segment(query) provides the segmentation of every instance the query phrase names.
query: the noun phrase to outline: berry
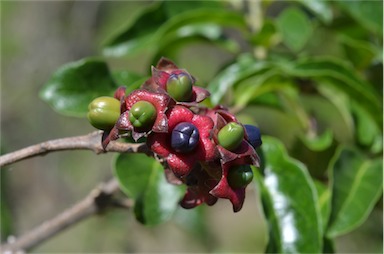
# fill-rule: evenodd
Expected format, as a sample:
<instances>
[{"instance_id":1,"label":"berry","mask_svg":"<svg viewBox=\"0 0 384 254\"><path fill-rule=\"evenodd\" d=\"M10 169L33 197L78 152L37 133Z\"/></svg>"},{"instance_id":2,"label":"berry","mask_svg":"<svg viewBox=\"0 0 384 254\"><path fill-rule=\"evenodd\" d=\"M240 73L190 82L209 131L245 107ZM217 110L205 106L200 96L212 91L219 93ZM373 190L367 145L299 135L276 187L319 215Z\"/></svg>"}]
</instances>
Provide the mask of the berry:
<instances>
[{"instance_id":1,"label":"berry","mask_svg":"<svg viewBox=\"0 0 384 254\"><path fill-rule=\"evenodd\" d=\"M103 130L111 130L120 116L120 101L112 97L103 96L95 99L90 103L88 107L89 111L87 117L92 126L98 129Z\"/></svg>"},{"instance_id":2,"label":"berry","mask_svg":"<svg viewBox=\"0 0 384 254\"><path fill-rule=\"evenodd\" d=\"M157 114L156 109L150 102L146 101L139 101L134 104L130 110L129 115L129 120L133 126L140 129L144 128L147 129L153 125L156 119Z\"/></svg>"},{"instance_id":3,"label":"berry","mask_svg":"<svg viewBox=\"0 0 384 254\"><path fill-rule=\"evenodd\" d=\"M187 101L191 98L193 85L193 82L191 78L188 74L184 73L179 73L181 74L171 74L167 81L166 88L166 89L170 96L176 100L177 101Z\"/></svg>"},{"instance_id":4,"label":"berry","mask_svg":"<svg viewBox=\"0 0 384 254\"><path fill-rule=\"evenodd\" d=\"M251 145L256 149L256 148L261 146L262 144L261 136L260 131L261 130L257 127L252 125L244 125L246 132L248 136L248 139Z\"/></svg>"},{"instance_id":5,"label":"berry","mask_svg":"<svg viewBox=\"0 0 384 254\"><path fill-rule=\"evenodd\" d=\"M171 147L176 151L182 153L186 153L190 152L194 149L195 149L199 142L199 135L200 137L198 130L195 125L192 124L188 122L182 122L175 126L175 127L172 132L171 139Z\"/></svg>"},{"instance_id":6,"label":"berry","mask_svg":"<svg viewBox=\"0 0 384 254\"><path fill-rule=\"evenodd\" d=\"M234 122L230 122L221 129L218 134L218 141L221 146L228 150L233 151L237 149L241 143L244 137L244 128L239 124Z\"/></svg>"},{"instance_id":7,"label":"berry","mask_svg":"<svg viewBox=\"0 0 384 254\"><path fill-rule=\"evenodd\" d=\"M229 185L233 188L241 188L245 187L252 181L253 177L253 173L251 167L248 165L240 165L242 166L237 166L230 169L228 173L227 180Z\"/></svg>"}]
</instances>

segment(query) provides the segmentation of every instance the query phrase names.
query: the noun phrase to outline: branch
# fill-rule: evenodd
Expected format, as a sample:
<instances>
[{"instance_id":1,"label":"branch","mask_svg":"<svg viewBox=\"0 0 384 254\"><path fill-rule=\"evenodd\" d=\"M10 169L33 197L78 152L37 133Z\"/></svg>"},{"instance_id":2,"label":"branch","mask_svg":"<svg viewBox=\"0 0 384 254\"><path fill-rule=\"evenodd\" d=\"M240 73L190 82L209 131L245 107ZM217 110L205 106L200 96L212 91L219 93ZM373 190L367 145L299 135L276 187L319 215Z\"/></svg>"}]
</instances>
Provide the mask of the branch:
<instances>
[{"instance_id":1,"label":"branch","mask_svg":"<svg viewBox=\"0 0 384 254\"><path fill-rule=\"evenodd\" d=\"M114 193L119 190L118 184L115 178L102 184L90 192L84 199L65 211L58 215L54 218L43 223L20 237L16 239L11 239L5 244L0 247L1 253L18 253L30 249L48 239L72 225L94 214L102 212L109 207L121 207L128 208L132 207L132 202L130 201L122 203L118 203L112 198Z\"/></svg>"},{"instance_id":2,"label":"branch","mask_svg":"<svg viewBox=\"0 0 384 254\"><path fill-rule=\"evenodd\" d=\"M135 153L145 153L150 154L150 152L145 144L137 144L125 143L114 141L110 142L106 150L103 150L101 143L102 131L96 131L86 135L66 138L47 141L39 144L34 145L0 156L0 167L28 158L40 155L44 155L50 152L66 150L91 150L98 154L108 152Z\"/></svg>"}]
</instances>

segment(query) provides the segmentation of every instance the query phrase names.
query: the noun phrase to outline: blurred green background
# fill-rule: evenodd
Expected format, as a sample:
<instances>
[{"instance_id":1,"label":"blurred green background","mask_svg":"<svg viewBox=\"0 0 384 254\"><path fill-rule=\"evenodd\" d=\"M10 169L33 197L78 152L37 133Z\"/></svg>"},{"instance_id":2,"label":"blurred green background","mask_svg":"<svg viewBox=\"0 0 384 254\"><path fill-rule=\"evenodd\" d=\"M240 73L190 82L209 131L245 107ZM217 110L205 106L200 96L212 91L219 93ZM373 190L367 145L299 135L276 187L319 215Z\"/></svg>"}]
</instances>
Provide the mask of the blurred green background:
<instances>
[{"instance_id":1,"label":"blurred green background","mask_svg":"<svg viewBox=\"0 0 384 254\"><path fill-rule=\"evenodd\" d=\"M38 93L54 71L63 64L92 55L101 55L101 46L105 39L115 33L125 24L129 23L134 15L153 2L140 1L105 2L91 1L25 2L10 1L1 3L1 66L2 70L1 91L1 145L3 153L13 151L23 147L51 139L85 134L94 130L85 119L66 117L56 113L44 102L39 98ZM136 221L131 211L119 210L112 211L103 216L95 216L70 228L34 249L37 253L68 252L205 252L255 253L264 251L267 240L267 231L254 185L247 188L247 197L241 213L233 214L231 204L225 200L219 201L217 205L208 208L204 206L192 211L179 209L173 221L154 227L143 226ZM16 163L1 171L2 177L2 213L8 215L8 219L2 221L2 238L3 242L8 233L17 236L59 213L83 197L100 182L110 178L114 154L96 155L86 151L70 151L50 154ZM197 77L202 84L207 84L215 75L222 65L228 62L233 56L228 52L206 44L195 44L179 53L176 63ZM382 208L377 207L364 224L355 231L336 239L336 251L347 253L358 252L382 253ZM116 68L131 70L145 75L149 74L150 59L145 53L132 57L127 61L114 59L109 63ZM188 228L187 220L197 214L202 213L206 218L202 226L204 234L199 236ZM289 145L289 134L285 141ZM275 11L279 10L278 4Z\"/></svg>"}]
</instances>

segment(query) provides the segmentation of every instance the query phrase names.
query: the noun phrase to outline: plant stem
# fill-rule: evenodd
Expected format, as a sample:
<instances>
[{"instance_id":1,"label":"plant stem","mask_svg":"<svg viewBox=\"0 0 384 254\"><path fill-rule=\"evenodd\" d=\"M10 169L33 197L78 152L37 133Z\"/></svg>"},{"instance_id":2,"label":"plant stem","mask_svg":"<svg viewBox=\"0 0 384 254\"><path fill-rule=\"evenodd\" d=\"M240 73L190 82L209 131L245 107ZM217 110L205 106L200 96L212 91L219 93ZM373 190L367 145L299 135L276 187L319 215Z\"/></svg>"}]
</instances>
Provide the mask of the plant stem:
<instances>
[{"instance_id":1,"label":"plant stem","mask_svg":"<svg viewBox=\"0 0 384 254\"><path fill-rule=\"evenodd\" d=\"M96 131L86 135L71 137L53 140L51 140L34 145L0 156L0 167L22 160L32 157L40 155L44 155L48 153L56 151L69 150L89 150L93 151L98 154L108 152L135 153L142 153L151 154L149 150L146 145L142 143L138 144L125 143L113 141L107 146L106 150L102 149L101 143L102 131Z\"/></svg>"},{"instance_id":2,"label":"plant stem","mask_svg":"<svg viewBox=\"0 0 384 254\"><path fill-rule=\"evenodd\" d=\"M121 207L128 208L132 207L132 201L122 203L124 204L117 203L113 198L113 194L120 189L119 188L117 181L114 177L110 181L103 183L94 189L82 200L70 208L61 213L52 219L44 222L40 225L18 238L14 239L10 238L8 242L0 247L1 253L21 253L26 250L28 250L50 238L72 225L97 213L103 212L109 207Z\"/></svg>"}]
</instances>

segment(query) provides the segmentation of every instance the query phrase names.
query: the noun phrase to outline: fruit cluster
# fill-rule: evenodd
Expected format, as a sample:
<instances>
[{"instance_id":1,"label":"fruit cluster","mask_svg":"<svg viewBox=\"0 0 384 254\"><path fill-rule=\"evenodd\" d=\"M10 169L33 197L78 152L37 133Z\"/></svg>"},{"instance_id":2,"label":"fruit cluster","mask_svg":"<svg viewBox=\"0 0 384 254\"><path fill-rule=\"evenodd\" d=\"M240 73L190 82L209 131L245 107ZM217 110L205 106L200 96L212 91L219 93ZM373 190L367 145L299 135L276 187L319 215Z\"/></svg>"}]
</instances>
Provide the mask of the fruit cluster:
<instances>
[{"instance_id":1,"label":"fruit cluster","mask_svg":"<svg viewBox=\"0 0 384 254\"><path fill-rule=\"evenodd\" d=\"M152 67L152 76L140 88L127 95L124 87L118 88L113 97L98 97L89 106L88 119L93 126L104 131L102 142L104 149L113 140L123 137L130 137L137 142L145 140L149 149L163 162L167 180L174 184L187 184L187 190L184 198L180 201L180 205L185 208L192 208L204 203L212 206L220 198L230 199L235 213L242 208L245 196L245 188L252 181L253 173L250 165L259 166L259 158L255 150L262 143L259 129L255 126L249 125L242 125L226 108L219 106L212 109L201 106L200 102L209 96L209 91L195 85L195 78L189 74L186 70L180 69L170 60L163 58L158 63L156 67Z\"/></svg>"}]
</instances>

